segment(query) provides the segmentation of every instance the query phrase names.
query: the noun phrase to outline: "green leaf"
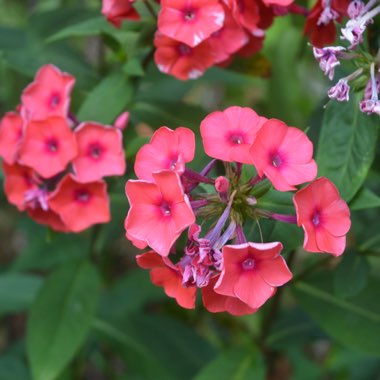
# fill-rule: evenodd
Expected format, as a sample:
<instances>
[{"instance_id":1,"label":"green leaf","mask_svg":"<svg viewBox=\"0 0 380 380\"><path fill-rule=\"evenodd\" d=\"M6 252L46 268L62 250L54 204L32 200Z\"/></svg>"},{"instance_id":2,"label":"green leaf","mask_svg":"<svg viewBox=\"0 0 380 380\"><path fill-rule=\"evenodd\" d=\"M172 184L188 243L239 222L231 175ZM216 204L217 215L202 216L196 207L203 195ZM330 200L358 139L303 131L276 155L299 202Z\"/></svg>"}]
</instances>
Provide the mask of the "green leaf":
<instances>
[{"instance_id":1,"label":"green leaf","mask_svg":"<svg viewBox=\"0 0 380 380\"><path fill-rule=\"evenodd\" d=\"M367 287L354 297L351 297L346 300L340 298L335 295L333 289L333 281L332 276L325 272L323 275L319 275L308 281L301 281L295 284L295 294L300 304L310 315L321 328L344 345L365 353L379 356L380 328L380 304L378 301L378 290L380 287L380 279L371 279ZM355 281L355 277L350 280Z\"/></svg>"},{"instance_id":2,"label":"green leaf","mask_svg":"<svg viewBox=\"0 0 380 380\"><path fill-rule=\"evenodd\" d=\"M27 309L33 302L39 289L42 284L42 279L36 276L25 274L9 273L0 275L0 313L5 313L21 311Z\"/></svg>"},{"instance_id":3,"label":"green leaf","mask_svg":"<svg viewBox=\"0 0 380 380\"><path fill-rule=\"evenodd\" d=\"M360 210L373 208L380 207L380 197L370 190L366 188L362 188L356 195L352 200L350 203L350 206L351 210Z\"/></svg>"},{"instance_id":4,"label":"green leaf","mask_svg":"<svg viewBox=\"0 0 380 380\"><path fill-rule=\"evenodd\" d=\"M367 259L363 256L349 249L343 256L342 260L336 270L334 278L334 289L337 296L341 298L348 298L357 294L364 289L368 282L370 267Z\"/></svg>"},{"instance_id":5,"label":"green leaf","mask_svg":"<svg viewBox=\"0 0 380 380\"><path fill-rule=\"evenodd\" d=\"M85 341L93 319L97 304L100 279L94 267L88 262L71 263L61 267L58 271L54 272L44 285L31 309L27 327L27 352L34 378L40 380L52 380L59 374L70 361Z\"/></svg>"},{"instance_id":6,"label":"green leaf","mask_svg":"<svg viewBox=\"0 0 380 380\"><path fill-rule=\"evenodd\" d=\"M112 33L113 29L103 16L100 16L95 18L71 25L61 30L47 39L47 42L52 42L69 37L88 36L98 35L104 32Z\"/></svg>"},{"instance_id":7,"label":"green leaf","mask_svg":"<svg viewBox=\"0 0 380 380\"><path fill-rule=\"evenodd\" d=\"M277 213L290 214L295 215L295 208L292 200L294 194L290 192L282 192L271 189L262 197L258 199L257 207L261 208L265 210L269 210Z\"/></svg>"},{"instance_id":8,"label":"green leaf","mask_svg":"<svg viewBox=\"0 0 380 380\"><path fill-rule=\"evenodd\" d=\"M254 350L248 350L241 348L236 348L226 352L224 352L202 369L193 380L250 380L254 379L256 380L265 379L265 369L263 359L258 351Z\"/></svg>"},{"instance_id":9,"label":"green leaf","mask_svg":"<svg viewBox=\"0 0 380 380\"><path fill-rule=\"evenodd\" d=\"M0 379L9 380L29 380L30 376L24 362L18 357L9 355L5 355L0 358Z\"/></svg>"},{"instance_id":10,"label":"green leaf","mask_svg":"<svg viewBox=\"0 0 380 380\"><path fill-rule=\"evenodd\" d=\"M78 113L79 120L84 121L95 121L103 123L112 124L116 117L124 111L133 94L133 87L126 75L120 72L112 73L100 82L87 97Z\"/></svg>"},{"instance_id":11,"label":"green leaf","mask_svg":"<svg viewBox=\"0 0 380 380\"><path fill-rule=\"evenodd\" d=\"M331 102L327 108L324 115L321 133L318 146L317 159L319 176L325 176L332 180L339 190L342 197L347 201L351 200L360 188L366 177L369 169L373 161L377 144L378 125L378 117L371 117L359 111L359 98L353 95L348 103Z\"/></svg>"}]
</instances>

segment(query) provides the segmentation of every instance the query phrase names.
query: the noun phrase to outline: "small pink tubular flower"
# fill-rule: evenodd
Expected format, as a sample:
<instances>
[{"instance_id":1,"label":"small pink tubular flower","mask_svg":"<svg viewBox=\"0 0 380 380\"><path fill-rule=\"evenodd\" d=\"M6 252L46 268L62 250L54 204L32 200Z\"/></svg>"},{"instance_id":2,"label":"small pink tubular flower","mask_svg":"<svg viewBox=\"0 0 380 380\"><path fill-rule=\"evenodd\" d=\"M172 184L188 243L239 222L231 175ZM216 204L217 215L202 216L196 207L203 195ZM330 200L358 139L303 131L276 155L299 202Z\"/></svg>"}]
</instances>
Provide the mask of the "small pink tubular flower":
<instances>
[{"instance_id":1,"label":"small pink tubular flower","mask_svg":"<svg viewBox=\"0 0 380 380\"><path fill-rule=\"evenodd\" d=\"M195 135L190 129L182 127L172 130L166 127L161 127L153 135L150 142L142 147L137 154L134 169L138 178L150 181L154 181L152 173L164 170L171 170L181 174L185 171L185 163L192 161L195 153Z\"/></svg>"},{"instance_id":2,"label":"small pink tubular flower","mask_svg":"<svg viewBox=\"0 0 380 380\"><path fill-rule=\"evenodd\" d=\"M126 193L131 207L125 221L126 237L134 242L137 241L140 247L144 241L155 251L162 256L167 256L173 244L185 229L195 222L195 217L187 197L184 193L178 174L171 171L164 171L152 174L155 183L141 180L131 180L126 183Z\"/></svg>"},{"instance_id":3,"label":"small pink tubular flower","mask_svg":"<svg viewBox=\"0 0 380 380\"><path fill-rule=\"evenodd\" d=\"M16 160L17 155L20 142L21 142L23 131L23 126L24 122L20 115L14 112L9 112L0 120L0 156L3 160L9 164L13 164Z\"/></svg>"},{"instance_id":4,"label":"small pink tubular flower","mask_svg":"<svg viewBox=\"0 0 380 380\"><path fill-rule=\"evenodd\" d=\"M103 0L102 5L102 13L107 19L111 23L119 29L123 20L137 20L141 19L139 15L133 7L134 0Z\"/></svg>"},{"instance_id":5,"label":"small pink tubular flower","mask_svg":"<svg viewBox=\"0 0 380 380\"><path fill-rule=\"evenodd\" d=\"M197 288L193 286L191 287L185 287L182 283L182 276L176 266L167 258L159 255L153 251L149 251L136 257L137 263L141 268L150 270L150 274L151 280L154 285L163 287L166 294L168 296L175 299L180 306L187 309L193 309L195 305L196 292Z\"/></svg>"},{"instance_id":6,"label":"small pink tubular flower","mask_svg":"<svg viewBox=\"0 0 380 380\"><path fill-rule=\"evenodd\" d=\"M214 288L215 292L230 297L236 297L252 309L256 309L262 306L276 291L276 287L281 286L288 282L293 277L280 253L282 249L282 244L278 242L261 244L259 243L248 243L237 245L229 245L224 247L222 251L224 262L223 270Z\"/></svg>"},{"instance_id":7,"label":"small pink tubular flower","mask_svg":"<svg viewBox=\"0 0 380 380\"><path fill-rule=\"evenodd\" d=\"M49 64L42 67L37 73L34 81L24 89L21 99L23 106L22 111L27 119L31 119L35 120L40 119L44 119L51 116L59 116L63 118L67 117L70 103L70 94L75 82L75 78L68 74L60 71L58 68L53 65Z\"/></svg>"},{"instance_id":8,"label":"small pink tubular flower","mask_svg":"<svg viewBox=\"0 0 380 380\"><path fill-rule=\"evenodd\" d=\"M78 154L75 158L72 163L76 178L80 182L90 182L99 180L106 176L119 175L123 175L125 171L126 167L124 152L122 144L122 132L118 129L91 122L85 122L78 127L75 131L75 135L78 146Z\"/></svg>"},{"instance_id":9,"label":"small pink tubular flower","mask_svg":"<svg viewBox=\"0 0 380 380\"><path fill-rule=\"evenodd\" d=\"M156 33L154 43L156 50L154 56L155 62L159 70L164 73L172 75L181 80L195 79L201 76L209 68L214 64L214 57L212 48L207 40L193 48L183 43L165 36L160 33Z\"/></svg>"},{"instance_id":10,"label":"small pink tubular flower","mask_svg":"<svg viewBox=\"0 0 380 380\"><path fill-rule=\"evenodd\" d=\"M311 252L326 252L336 256L341 255L344 251L346 244L346 237L351 225L349 209L345 201L341 199L338 191L334 184L324 176L317 179L307 186L296 193L293 198L297 215L297 224L303 228L305 233L304 246L305 250Z\"/></svg>"},{"instance_id":11,"label":"small pink tubular flower","mask_svg":"<svg viewBox=\"0 0 380 380\"><path fill-rule=\"evenodd\" d=\"M187 45L191 47L195 47L210 36L214 32L218 30L222 27L224 20L224 10L218 0L161 0L161 10L158 17L158 30L163 34Z\"/></svg>"},{"instance_id":12,"label":"small pink tubular flower","mask_svg":"<svg viewBox=\"0 0 380 380\"><path fill-rule=\"evenodd\" d=\"M317 166L315 162L312 158L313 150L313 145L304 132L294 127L289 127L281 121L274 119L270 119L263 125L256 138L250 150L252 161L261 177L264 173L278 191L283 191L296 190L295 186L314 179L317 173Z\"/></svg>"},{"instance_id":13,"label":"small pink tubular flower","mask_svg":"<svg viewBox=\"0 0 380 380\"><path fill-rule=\"evenodd\" d=\"M252 161L249 151L251 146L254 141L259 130L267 119L259 116L251 108L244 108L236 106L232 106L222 111L217 111L210 114L201 122L200 129L204 147L206 154L211 157L223 160L229 162L236 162L250 164Z\"/></svg>"},{"instance_id":14,"label":"small pink tubular flower","mask_svg":"<svg viewBox=\"0 0 380 380\"><path fill-rule=\"evenodd\" d=\"M25 130L24 137L20 149L20 161L24 164L31 167L44 178L48 178L53 176L64 170L69 162L77 155L77 144L72 131L68 125L65 119L57 117L51 117L45 120L29 122Z\"/></svg>"}]
</instances>

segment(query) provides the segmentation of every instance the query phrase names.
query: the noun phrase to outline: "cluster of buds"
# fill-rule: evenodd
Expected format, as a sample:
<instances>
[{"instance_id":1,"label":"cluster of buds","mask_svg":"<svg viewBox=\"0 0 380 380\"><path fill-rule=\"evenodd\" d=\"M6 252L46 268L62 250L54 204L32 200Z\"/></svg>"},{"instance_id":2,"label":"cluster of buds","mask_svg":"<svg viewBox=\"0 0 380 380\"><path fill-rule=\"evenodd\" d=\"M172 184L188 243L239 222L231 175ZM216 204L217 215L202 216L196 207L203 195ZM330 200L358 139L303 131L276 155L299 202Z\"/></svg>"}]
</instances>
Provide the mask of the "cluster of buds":
<instances>
[{"instance_id":1,"label":"cluster of buds","mask_svg":"<svg viewBox=\"0 0 380 380\"><path fill-rule=\"evenodd\" d=\"M293 0L202 0L161 0L157 22L158 28L154 40L155 51L154 58L157 66L160 71L174 76L179 79L184 80L197 78L213 65L219 65L226 66L231 62L234 55L249 56L261 50L266 30L272 23L275 16L285 14L290 11L300 13L300 8L292 4ZM119 27L122 19L136 20L136 12L133 8L133 1L123 0L103 0L102 12L110 22Z\"/></svg>"},{"instance_id":2,"label":"cluster of buds","mask_svg":"<svg viewBox=\"0 0 380 380\"><path fill-rule=\"evenodd\" d=\"M259 115L251 109L233 106L210 114L201 122L200 130L205 152L212 159L200 173L185 166L195 157L195 138L192 131L183 127L172 130L164 126L156 131L150 142L142 147L136 156L135 169L138 180L129 180L126 185L126 193L131 207L125 221L126 236L138 249L151 248L148 252L137 256L137 262L140 267L150 270L152 282L158 286L162 286L169 297L173 297L183 308L194 308L197 288L201 288L203 303L210 312L226 311L234 315L253 313L275 294L277 288L290 280L292 275L281 253L282 246L280 242L258 243L246 241L247 226L250 220L255 220L258 225L261 218L296 224L304 229L304 250L312 252L326 252L338 257L343 253L346 243L346 235L350 227L350 213L347 205L340 197L337 189L329 180L323 177L316 179L317 166L313 158L313 145L304 132L277 119L268 119ZM266 210L263 198L272 187L279 192L295 192L293 199L296 214L290 216ZM183 250L179 248L178 239L187 229L187 242ZM214 178L210 174L220 167L223 162L224 172ZM257 172L247 180L244 165ZM306 182L311 182L301 189L296 188Z\"/></svg>"},{"instance_id":3,"label":"cluster of buds","mask_svg":"<svg viewBox=\"0 0 380 380\"><path fill-rule=\"evenodd\" d=\"M358 68L346 77L339 79L337 83L329 89L328 94L329 98L339 101L349 101L349 97L351 86L355 89L363 89L363 83L366 83L363 98L359 105L362 112L369 114L375 113L380 115L380 103L378 94L380 90L380 78L379 74L376 70L379 66L378 57L374 58L368 54L362 52L358 48L363 41L363 34L370 23L373 22L373 17L380 13L380 6L375 6L378 0L370 0L366 5L360 0L353 0L348 4L347 11L349 19L344 28L341 29L341 39L348 41L349 45L346 47L342 46L314 47L313 51L321 69L330 80L333 80L336 67L340 65L342 60L347 60L354 61Z\"/></svg>"},{"instance_id":4,"label":"cluster of buds","mask_svg":"<svg viewBox=\"0 0 380 380\"><path fill-rule=\"evenodd\" d=\"M21 98L21 103L14 112L9 112L2 118L0 126L0 156L3 160L4 188L8 201L22 211L26 211L36 222L50 226L54 230L66 232L79 232L97 223L107 223L110 219L109 200L106 183L102 177L124 174L126 166L122 142L122 134L120 128L125 127L127 120L127 113L122 115L117 122L118 127L89 122L79 123L69 111L71 92L75 82L75 78L52 65L45 65L38 72L33 82L24 89Z\"/></svg>"}]
</instances>

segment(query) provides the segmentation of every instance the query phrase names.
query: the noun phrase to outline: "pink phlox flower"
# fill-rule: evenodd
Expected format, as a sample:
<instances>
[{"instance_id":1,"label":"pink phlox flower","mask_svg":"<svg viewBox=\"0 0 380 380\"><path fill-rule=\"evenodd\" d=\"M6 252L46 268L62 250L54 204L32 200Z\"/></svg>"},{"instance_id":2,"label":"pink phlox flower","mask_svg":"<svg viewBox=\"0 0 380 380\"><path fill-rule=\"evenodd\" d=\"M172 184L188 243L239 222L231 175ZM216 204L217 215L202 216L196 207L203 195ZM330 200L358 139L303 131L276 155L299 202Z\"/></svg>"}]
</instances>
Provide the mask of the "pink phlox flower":
<instances>
[{"instance_id":1,"label":"pink phlox flower","mask_svg":"<svg viewBox=\"0 0 380 380\"><path fill-rule=\"evenodd\" d=\"M49 198L49 208L61 217L63 222L71 232L80 232L95 224L102 223L106 223L110 221L110 207L106 184L104 181L96 181L88 183L79 183L72 174L68 174L59 182L56 188Z\"/></svg>"},{"instance_id":2,"label":"pink phlox flower","mask_svg":"<svg viewBox=\"0 0 380 380\"><path fill-rule=\"evenodd\" d=\"M195 47L191 47L182 42L172 39L157 32L155 36L154 43L156 50L154 56L155 63L160 71L166 74L169 74L181 80L195 79L201 76L209 68L214 64L214 56L212 48L207 39Z\"/></svg>"},{"instance_id":3,"label":"pink phlox flower","mask_svg":"<svg viewBox=\"0 0 380 380\"><path fill-rule=\"evenodd\" d=\"M126 185L126 193L131 207L125 221L125 226L127 238L134 240L135 238L140 243L145 241L154 251L163 256L167 256L172 246L183 231L196 221L188 198L184 193L178 174L172 171L160 171L152 174L155 183L142 180L129 180Z\"/></svg>"},{"instance_id":4,"label":"pink phlox flower","mask_svg":"<svg viewBox=\"0 0 380 380\"><path fill-rule=\"evenodd\" d=\"M211 157L223 160L229 162L236 162L249 164L252 163L251 157L249 151L251 146L254 141L259 130L267 119L259 116L251 108L244 108L236 106L232 106L222 111L216 111L208 115L201 123L200 130L204 147L206 154Z\"/></svg>"},{"instance_id":5,"label":"pink phlox flower","mask_svg":"<svg viewBox=\"0 0 380 380\"><path fill-rule=\"evenodd\" d=\"M161 0L161 10L158 17L158 29L162 34L185 44L190 47L194 47L198 45L223 26L225 14L223 8L218 0Z\"/></svg>"},{"instance_id":6,"label":"pink phlox flower","mask_svg":"<svg viewBox=\"0 0 380 380\"><path fill-rule=\"evenodd\" d=\"M280 253L282 249L282 244L277 242L263 244L257 243L248 243L237 245L229 245L224 247L222 251L224 262L224 266L221 274L214 288L215 292L227 296L237 298L253 309L261 307L268 299L274 295L276 288L283 285L291 279L292 275Z\"/></svg>"},{"instance_id":7,"label":"pink phlox flower","mask_svg":"<svg viewBox=\"0 0 380 380\"><path fill-rule=\"evenodd\" d=\"M139 179L153 181L152 173L164 170L170 170L182 174L185 169L185 163L192 161L195 153L195 135L190 129L182 127L173 130L166 127L161 127L153 135L150 142L142 147L137 153L134 167L136 175Z\"/></svg>"},{"instance_id":8,"label":"pink phlox flower","mask_svg":"<svg viewBox=\"0 0 380 380\"><path fill-rule=\"evenodd\" d=\"M58 68L53 65L49 64L42 67L37 73L34 81L25 88L21 97L23 114L29 119L38 120L44 119L48 117L55 116L66 118L68 113L70 102L70 95L75 82L75 78L68 74L59 70Z\"/></svg>"},{"instance_id":9,"label":"pink phlox flower","mask_svg":"<svg viewBox=\"0 0 380 380\"><path fill-rule=\"evenodd\" d=\"M345 201L341 198L337 189L334 184L325 177L320 177L296 193L293 198L297 215L297 224L302 227L305 233L304 245L304 249L310 252L326 252L338 257L343 253L346 243L346 237L351 225L349 209Z\"/></svg>"},{"instance_id":10,"label":"pink phlox flower","mask_svg":"<svg viewBox=\"0 0 380 380\"><path fill-rule=\"evenodd\" d=\"M22 118L18 113L14 112L8 112L3 117L0 122L0 156L3 160L9 164L15 163L18 155L19 148L23 135L24 120Z\"/></svg>"},{"instance_id":11,"label":"pink phlox flower","mask_svg":"<svg viewBox=\"0 0 380 380\"><path fill-rule=\"evenodd\" d=\"M314 56L317 60L321 69L325 75L327 75L330 80L332 80L334 76L335 67L340 65L339 58L340 53L346 50L344 47L340 46L335 47L331 46L332 47L318 48L314 47L313 50Z\"/></svg>"},{"instance_id":12,"label":"pink phlox flower","mask_svg":"<svg viewBox=\"0 0 380 380\"><path fill-rule=\"evenodd\" d=\"M104 125L92 122L84 122L75 131L75 136L78 148L78 154L73 160L72 164L76 179L80 182L91 182L101 179L106 176L118 176L123 175L126 169L125 155L122 140L122 134L120 130L114 127Z\"/></svg>"},{"instance_id":13,"label":"pink phlox flower","mask_svg":"<svg viewBox=\"0 0 380 380\"><path fill-rule=\"evenodd\" d=\"M362 15L363 11L365 8L365 4L363 1L359 0L354 0L349 3L347 10L347 11L349 18L353 19L357 19L358 17Z\"/></svg>"},{"instance_id":14,"label":"pink phlox flower","mask_svg":"<svg viewBox=\"0 0 380 380\"><path fill-rule=\"evenodd\" d=\"M225 2L231 10L233 16L239 25L240 25L249 31L250 33L258 28L258 25L260 21L260 8L258 2L249 0L225 0Z\"/></svg>"},{"instance_id":15,"label":"pink phlox flower","mask_svg":"<svg viewBox=\"0 0 380 380\"><path fill-rule=\"evenodd\" d=\"M330 99L335 99L340 102L345 101L349 101L349 97L350 87L346 78L341 78L337 83L337 84L330 88L328 92L328 95Z\"/></svg>"},{"instance_id":16,"label":"pink phlox flower","mask_svg":"<svg viewBox=\"0 0 380 380\"><path fill-rule=\"evenodd\" d=\"M284 123L276 119L269 119L262 127L258 133L254 142L250 150L252 161L261 177L264 175L271 181L276 190L283 191L296 190L295 186L314 179L317 173L317 166L312 157L313 153L313 144L303 131L293 127L289 127Z\"/></svg>"},{"instance_id":17,"label":"pink phlox flower","mask_svg":"<svg viewBox=\"0 0 380 380\"><path fill-rule=\"evenodd\" d=\"M130 117L130 113L126 111L127 112L124 112L117 117L114 123L114 127L119 128L117 129L123 130L127 128L129 121Z\"/></svg>"},{"instance_id":18,"label":"pink phlox flower","mask_svg":"<svg viewBox=\"0 0 380 380\"><path fill-rule=\"evenodd\" d=\"M116 27L120 28L122 21L127 20L132 20L136 21L140 19L139 15L133 7L134 0L102 0L102 13L107 19L111 23Z\"/></svg>"},{"instance_id":19,"label":"pink phlox flower","mask_svg":"<svg viewBox=\"0 0 380 380\"><path fill-rule=\"evenodd\" d=\"M50 117L44 120L34 121L30 121L25 128L24 135L20 148L20 162L32 168L44 178L49 178L64 170L69 162L77 155L77 145L74 134L68 125L66 119L58 117Z\"/></svg>"},{"instance_id":20,"label":"pink phlox flower","mask_svg":"<svg viewBox=\"0 0 380 380\"><path fill-rule=\"evenodd\" d=\"M34 207L36 208L30 207L27 208L28 215L35 221L40 224L48 226L54 230L60 232L70 232L69 228L65 225L59 215L53 211L49 209L44 211L40 206Z\"/></svg>"},{"instance_id":21,"label":"pink phlox flower","mask_svg":"<svg viewBox=\"0 0 380 380\"><path fill-rule=\"evenodd\" d=\"M172 263L167 257L163 257L152 250L136 257L137 263L141 268L150 270L150 274L151 280L154 285L163 287L166 294L170 297L175 299L180 306L188 309L192 309L195 307L196 287L192 286L187 287L183 285L182 276L177 266Z\"/></svg>"},{"instance_id":22,"label":"pink phlox flower","mask_svg":"<svg viewBox=\"0 0 380 380\"><path fill-rule=\"evenodd\" d=\"M364 93L364 99L360 103L360 111L369 114L377 113L376 114L380 115L380 102L378 96L380 89L380 76L378 72L375 76L375 66L372 62L370 70L370 79L366 86Z\"/></svg>"}]
</instances>

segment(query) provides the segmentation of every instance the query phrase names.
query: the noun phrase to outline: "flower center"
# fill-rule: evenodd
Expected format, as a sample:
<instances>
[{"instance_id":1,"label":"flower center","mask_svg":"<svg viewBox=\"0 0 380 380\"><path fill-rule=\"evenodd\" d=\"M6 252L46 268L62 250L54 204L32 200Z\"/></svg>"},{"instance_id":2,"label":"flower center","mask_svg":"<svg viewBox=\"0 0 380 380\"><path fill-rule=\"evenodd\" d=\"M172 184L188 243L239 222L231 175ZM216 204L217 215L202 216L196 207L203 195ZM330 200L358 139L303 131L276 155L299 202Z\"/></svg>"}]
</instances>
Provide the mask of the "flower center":
<instances>
[{"instance_id":1,"label":"flower center","mask_svg":"<svg viewBox=\"0 0 380 380\"><path fill-rule=\"evenodd\" d=\"M194 20L196 13L194 9L186 9L184 12L184 18L186 21L190 21Z\"/></svg>"},{"instance_id":2,"label":"flower center","mask_svg":"<svg viewBox=\"0 0 380 380\"><path fill-rule=\"evenodd\" d=\"M93 143L95 144L91 144L89 148L89 154L92 158L97 159L99 159L103 152L103 148L97 143Z\"/></svg>"},{"instance_id":3,"label":"flower center","mask_svg":"<svg viewBox=\"0 0 380 380\"><path fill-rule=\"evenodd\" d=\"M242 134L236 133L232 133L234 134L231 134L229 139L231 143L232 143L236 145L240 145L244 143L244 138Z\"/></svg>"},{"instance_id":4,"label":"flower center","mask_svg":"<svg viewBox=\"0 0 380 380\"><path fill-rule=\"evenodd\" d=\"M90 196L89 192L85 189L80 189L75 191L75 195L74 196L75 200L81 203L86 203L89 201L90 197Z\"/></svg>"},{"instance_id":5,"label":"flower center","mask_svg":"<svg viewBox=\"0 0 380 380\"><path fill-rule=\"evenodd\" d=\"M315 227L319 226L321 222L320 217L320 213L317 211L315 211L312 217L312 223Z\"/></svg>"},{"instance_id":6,"label":"flower center","mask_svg":"<svg viewBox=\"0 0 380 380\"><path fill-rule=\"evenodd\" d=\"M61 99L60 94L56 93L53 93L50 98L50 105L53 109L57 108L57 107L60 103Z\"/></svg>"},{"instance_id":7,"label":"flower center","mask_svg":"<svg viewBox=\"0 0 380 380\"><path fill-rule=\"evenodd\" d=\"M162 202L160 206L160 208L164 216L170 216L171 214L171 209L170 205L166 202Z\"/></svg>"},{"instance_id":8,"label":"flower center","mask_svg":"<svg viewBox=\"0 0 380 380\"><path fill-rule=\"evenodd\" d=\"M245 259L242 263L242 268L245 270L250 270L254 268L255 267L255 263L254 259L250 258Z\"/></svg>"},{"instance_id":9,"label":"flower center","mask_svg":"<svg viewBox=\"0 0 380 380\"><path fill-rule=\"evenodd\" d=\"M57 152L58 148L58 141L54 138L49 138L46 143L46 147L49 152L53 153Z\"/></svg>"},{"instance_id":10,"label":"flower center","mask_svg":"<svg viewBox=\"0 0 380 380\"><path fill-rule=\"evenodd\" d=\"M272 155L270 160L271 160L272 165L276 168L279 168L282 164L282 159L278 153Z\"/></svg>"},{"instance_id":11,"label":"flower center","mask_svg":"<svg viewBox=\"0 0 380 380\"><path fill-rule=\"evenodd\" d=\"M180 55L185 56L190 54L191 53L191 49L188 45L181 43L180 43L177 48Z\"/></svg>"}]
</instances>

